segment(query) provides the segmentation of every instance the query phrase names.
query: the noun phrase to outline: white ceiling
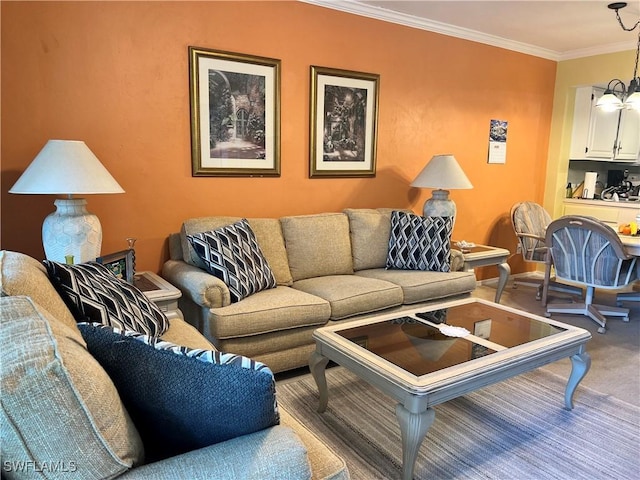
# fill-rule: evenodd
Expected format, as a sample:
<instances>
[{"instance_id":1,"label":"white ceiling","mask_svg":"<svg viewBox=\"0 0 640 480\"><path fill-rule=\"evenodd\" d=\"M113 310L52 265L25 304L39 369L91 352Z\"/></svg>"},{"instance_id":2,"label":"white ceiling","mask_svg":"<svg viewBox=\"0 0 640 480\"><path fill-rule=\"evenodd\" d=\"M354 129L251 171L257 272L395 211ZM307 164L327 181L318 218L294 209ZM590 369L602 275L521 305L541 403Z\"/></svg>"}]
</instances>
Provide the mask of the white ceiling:
<instances>
[{"instance_id":1,"label":"white ceiling","mask_svg":"<svg viewBox=\"0 0 640 480\"><path fill-rule=\"evenodd\" d=\"M636 48L640 27L630 32L623 30L618 23L614 11L606 7L613 0L415 0L411 1L397 0L374 1L354 0L301 0L308 3L391 22L488 44L554 60L563 60L632 49ZM626 28L633 27L640 18L640 0L628 0L628 6L619 11Z\"/></svg>"}]
</instances>

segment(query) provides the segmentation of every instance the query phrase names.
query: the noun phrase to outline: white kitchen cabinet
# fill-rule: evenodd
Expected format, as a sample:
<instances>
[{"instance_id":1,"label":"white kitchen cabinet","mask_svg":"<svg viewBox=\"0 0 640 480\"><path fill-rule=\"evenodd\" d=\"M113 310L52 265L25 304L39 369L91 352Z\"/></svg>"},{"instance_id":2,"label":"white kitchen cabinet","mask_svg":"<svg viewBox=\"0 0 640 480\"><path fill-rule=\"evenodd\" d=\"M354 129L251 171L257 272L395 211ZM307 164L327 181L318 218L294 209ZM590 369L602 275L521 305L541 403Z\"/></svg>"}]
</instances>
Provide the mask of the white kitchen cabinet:
<instances>
[{"instance_id":1,"label":"white kitchen cabinet","mask_svg":"<svg viewBox=\"0 0 640 480\"><path fill-rule=\"evenodd\" d=\"M620 112L620 119L617 143L614 158L616 160L625 160L636 161L640 160L639 156L640 150L640 111L636 110L629 110L625 109Z\"/></svg>"},{"instance_id":2,"label":"white kitchen cabinet","mask_svg":"<svg viewBox=\"0 0 640 480\"><path fill-rule=\"evenodd\" d=\"M570 159L577 160L582 159L608 161L637 161L640 147L640 112L633 110L624 110L612 112L606 112L596 107L596 102L604 93L604 88L590 87L581 87L576 90Z\"/></svg>"}]
</instances>

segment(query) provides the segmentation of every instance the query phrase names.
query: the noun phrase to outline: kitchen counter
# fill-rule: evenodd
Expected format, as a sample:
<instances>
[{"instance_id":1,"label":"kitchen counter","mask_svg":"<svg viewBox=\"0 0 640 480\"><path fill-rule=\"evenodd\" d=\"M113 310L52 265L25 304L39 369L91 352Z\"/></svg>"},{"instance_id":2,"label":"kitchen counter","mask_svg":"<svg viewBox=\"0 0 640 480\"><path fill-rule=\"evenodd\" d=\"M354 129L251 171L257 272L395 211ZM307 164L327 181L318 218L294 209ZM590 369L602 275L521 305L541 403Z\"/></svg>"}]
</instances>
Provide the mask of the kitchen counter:
<instances>
[{"instance_id":1,"label":"kitchen counter","mask_svg":"<svg viewBox=\"0 0 640 480\"><path fill-rule=\"evenodd\" d=\"M595 217L613 227L617 232L617 226L621 223L628 223L635 219L640 213L640 202L636 201L621 201L617 202L601 200L575 199L564 199L563 204L563 215L583 215Z\"/></svg>"}]
</instances>

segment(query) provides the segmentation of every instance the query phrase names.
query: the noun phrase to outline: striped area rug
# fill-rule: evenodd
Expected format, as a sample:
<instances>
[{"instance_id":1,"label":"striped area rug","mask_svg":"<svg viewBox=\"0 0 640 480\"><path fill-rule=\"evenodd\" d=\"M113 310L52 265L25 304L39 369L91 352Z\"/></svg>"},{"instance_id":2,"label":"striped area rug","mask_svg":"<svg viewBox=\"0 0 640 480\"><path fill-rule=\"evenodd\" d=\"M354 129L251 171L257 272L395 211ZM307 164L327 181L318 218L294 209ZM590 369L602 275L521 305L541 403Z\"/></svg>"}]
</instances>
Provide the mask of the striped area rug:
<instances>
[{"instance_id":1,"label":"striped area rug","mask_svg":"<svg viewBox=\"0 0 640 480\"><path fill-rule=\"evenodd\" d=\"M414 478L421 479L575 480L640 479L640 408L580 386L574 397L575 408L571 411L563 409L565 379L543 370L536 370L436 406L436 417L420 449ZM317 413L318 393L311 375L276 385L279 404L316 434L347 462L353 480L400 478L402 457L399 427L395 417L395 402L342 367L327 369L327 380L329 387L329 406L324 414Z\"/></svg>"}]
</instances>

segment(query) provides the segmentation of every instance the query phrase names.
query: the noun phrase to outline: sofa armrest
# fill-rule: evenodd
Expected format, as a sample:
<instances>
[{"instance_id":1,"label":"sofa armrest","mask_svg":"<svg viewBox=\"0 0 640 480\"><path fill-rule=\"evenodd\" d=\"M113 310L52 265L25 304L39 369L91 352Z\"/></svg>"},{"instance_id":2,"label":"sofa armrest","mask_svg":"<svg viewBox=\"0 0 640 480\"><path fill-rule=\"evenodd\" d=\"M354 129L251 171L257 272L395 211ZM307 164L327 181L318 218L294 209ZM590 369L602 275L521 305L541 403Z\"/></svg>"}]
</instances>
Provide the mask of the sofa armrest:
<instances>
[{"instance_id":1,"label":"sofa armrest","mask_svg":"<svg viewBox=\"0 0 640 480\"><path fill-rule=\"evenodd\" d=\"M311 479L311 471L306 448L297 435L290 428L283 426L276 426L249 434L207 447L132 469L117 478L125 480L147 479L162 480L173 480L177 478L214 478L218 480L227 480L248 479L261 480L269 478Z\"/></svg>"},{"instance_id":2,"label":"sofa armrest","mask_svg":"<svg viewBox=\"0 0 640 480\"><path fill-rule=\"evenodd\" d=\"M230 304L230 293L228 288L224 282L207 272L195 266L190 265L183 261L179 260L168 260L164 265L162 271L162 276L168 281L181 290L182 294L186 296L198 306L209 308L219 308Z\"/></svg>"},{"instance_id":3,"label":"sofa armrest","mask_svg":"<svg viewBox=\"0 0 640 480\"><path fill-rule=\"evenodd\" d=\"M461 271L463 267L464 261L464 256L461 251L453 249L451 249L451 271Z\"/></svg>"}]
</instances>

